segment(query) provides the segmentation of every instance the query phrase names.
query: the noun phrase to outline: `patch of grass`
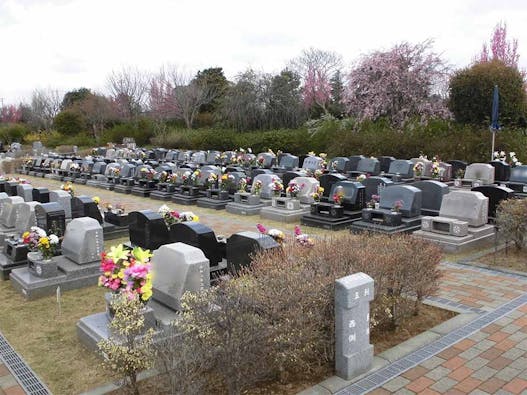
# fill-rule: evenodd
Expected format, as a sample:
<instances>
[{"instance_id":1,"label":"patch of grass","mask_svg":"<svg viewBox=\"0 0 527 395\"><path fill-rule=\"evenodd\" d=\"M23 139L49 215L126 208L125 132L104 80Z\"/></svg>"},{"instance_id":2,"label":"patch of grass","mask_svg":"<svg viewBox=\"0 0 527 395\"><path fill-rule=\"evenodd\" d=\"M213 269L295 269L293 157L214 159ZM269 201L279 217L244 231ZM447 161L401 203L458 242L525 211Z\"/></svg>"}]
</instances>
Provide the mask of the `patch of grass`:
<instances>
[{"instance_id":1,"label":"patch of grass","mask_svg":"<svg viewBox=\"0 0 527 395\"><path fill-rule=\"evenodd\" d=\"M518 250L514 247L509 246L498 251L490 253L478 259L477 262L490 266L524 272L527 272L527 249Z\"/></svg>"}]
</instances>

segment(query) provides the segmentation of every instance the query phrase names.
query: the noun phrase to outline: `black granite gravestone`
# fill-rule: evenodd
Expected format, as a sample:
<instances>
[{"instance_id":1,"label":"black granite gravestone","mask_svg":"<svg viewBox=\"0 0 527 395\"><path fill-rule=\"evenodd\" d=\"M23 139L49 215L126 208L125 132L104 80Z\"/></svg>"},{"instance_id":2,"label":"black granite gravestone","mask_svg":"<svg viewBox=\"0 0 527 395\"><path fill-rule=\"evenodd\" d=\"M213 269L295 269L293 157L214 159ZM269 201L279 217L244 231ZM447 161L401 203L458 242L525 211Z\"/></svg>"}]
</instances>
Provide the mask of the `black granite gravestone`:
<instances>
[{"instance_id":1,"label":"black granite gravestone","mask_svg":"<svg viewBox=\"0 0 527 395\"><path fill-rule=\"evenodd\" d=\"M360 210L365 207L366 200L365 199L365 187L362 183L353 181L339 181L332 185L329 198L331 203L333 196L339 187L344 195L344 199L342 205L345 210L351 211L355 211Z\"/></svg>"},{"instance_id":2,"label":"black granite gravestone","mask_svg":"<svg viewBox=\"0 0 527 395\"><path fill-rule=\"evenodd\" d=\"M378 159L380 163L380 171L385 173L389 172L389 168L391 164L395 159L394 157L390 156L379 156Z\"/></svg>"},{"instance_id":3,"label":"black granite gravestone","mask_svg":"<svg viewBox=\"0 0 527 395\"><path fill-rule=\"evenodd\" d=\"M393 185L393 181L387 178L378 176L368 177L361 182L365 187L365 198L367 202L371 200L373 195L380 195L380 189L389 185Z\"/></svg>"},{"instance_id":4,"label":"black granite gravestone","mask_svg":"<svg viewBox=\"0 0 527 395\"><path fill-rule=\"evenodd\" d=\"M42 203L49 203L49 192L48 188L42 187L38 187L33 189L32 193L33 197L33 200Z\"/></svg>"},{"instance_id":5,"label":"black granite gravestone","mask_svg":"<svg viewBox=\"0 0 527 395\"><path fill-rule=\"evenodd\" d=\"M321 187L324 188L323 197L327 198L330 197L331 188L334 183L341 181L346 181L347 179L344 175L336 173L331 173L327 174L324 174L320 176L319 181Z\"/></svg>"},{"instance_id":6,"label":"black granite gravestone","mask_svg":"<svg viewBox=\"0 0 527 395\"><path fill-rule=\"evenodd\" d=\"M233 234L227 240L226 250L228 271L231 273L236 273L243 267L249 266L252 260L252 256L257 252L263 250L268 250L276 248L280 248L280 246L274 239L269 236L254 232L246 231Z\"/></svg>"},{"instance_id":7,"label":"black granite gravestone","mask_svg":"<svg viewBox=\"0 0 527 395\"><path fill-rule=\"evenodd\" d=\"M65 211L59 203L55 202L48 202L50 203L45 203L35 206L35 214L37 225L48 233L52 233L58 235L56 236L62 237L65 233L66 226L65 223Z\"/></svg>"},{"instance_id":8,"label":"black granite gravestone","mask_svg":"<svg viewBox=\"0 0 527 395\"><path fill-rule=\"evenodd\" d=\"M350 171L351 166L351 162L349 158L343 157L335 157L330 160L328 164L328 170L334 172L342 173L346 173Z\"/></svg>"},{"instance_id":9,"label":"black granite gravestone","mask_svg":"<svg viewBox=\"0 0 527 395\"><path fill-rule=\"evenodd\" d=\"M350 164L349 165L350 168L349 171L356 171L359 163L362 158L363 160L364 156L362 155L354 155L349 157Z\"/></svg>"},{"instance_id":10,"label":"black granite gravestone","mask_svg":"<svg viewBox=\"0 0 527 395\"><path fill-rule=\"evenodd\" d=\"M496 211L497 207L502 200L511 199L514 197L514 190L511 189L504 186L490 185L483 185L470 189L473 191L481 192L484 196L488 197L489 201L488 206L488 218L494 219L496 216Z\"/></svg>"},{"instance_id":11,"label":"black granite gravestone","mask_svg":"<svg viewBox=\"0 0 527 395\"><path fill-rule=\"evenodd\" d=\"M488 163L493 166L495 170L494 180L500 182L505 182L509 180L511 171L511 166L505 162L493 160Z\"/></svg>"},{"instance_id":12,"label":"black granite gravestone","mask_svg":"<svg viewBox=\"0 0 527 395\"><path fill-rule=\"evenodd\" d=\"M88 217L93 218L101 224L103 223L103 219L100 211L97 205L93 200L93 199L87 196L80 196L74 197L71 200L72 218Z\"/></svg>"},{"instance_id":13,"label":"black granite gravestone","mask_svg":"<svg viewBox=\"0 0 527 395\"><path fill-rule=\"evenodd\" d=\"M171 226L170 229L170 243L181 242L193 246L202 250L204 254L209 260L211 266L217 266L226 256L226 244L224 243L218 242L214 233L209 227L197 222L182 222Z\"/></svg>"},{"instance_id":14,"label":"black granite gravestone","mask_svg":"<svg viewBox=\"0 0 527 395\"><path fill-rule=\"evenodd\" d=\"M132 211L128 214L129 223L129 231L131 244L145 249L154 250L158 248L162 245L170 242L168 230L162 216L150 210Z\"/></svg>"}]
</instances>

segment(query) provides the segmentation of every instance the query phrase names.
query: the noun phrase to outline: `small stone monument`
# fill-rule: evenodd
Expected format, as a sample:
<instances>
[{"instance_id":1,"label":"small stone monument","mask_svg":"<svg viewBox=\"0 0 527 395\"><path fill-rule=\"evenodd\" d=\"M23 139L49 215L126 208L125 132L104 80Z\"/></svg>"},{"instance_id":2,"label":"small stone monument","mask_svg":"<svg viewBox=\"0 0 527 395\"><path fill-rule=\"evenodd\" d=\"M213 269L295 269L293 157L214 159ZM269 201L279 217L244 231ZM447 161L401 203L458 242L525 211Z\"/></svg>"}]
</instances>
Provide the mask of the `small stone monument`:
<instances>
[{"instance_id":1,"label":"small stone monument","mask_svg":"<svg viewBox=\"0 0 527 395\"><path fill-rule=\"evenodd\" d=\"M370 303L374 296L374 282L371 277L363 273L358 273L336 280L335 285L335 366L336 374L345 380L349 380L369 370L373 361L373 346L369 342L370 326Z\"/></svg>"}]
</instances>

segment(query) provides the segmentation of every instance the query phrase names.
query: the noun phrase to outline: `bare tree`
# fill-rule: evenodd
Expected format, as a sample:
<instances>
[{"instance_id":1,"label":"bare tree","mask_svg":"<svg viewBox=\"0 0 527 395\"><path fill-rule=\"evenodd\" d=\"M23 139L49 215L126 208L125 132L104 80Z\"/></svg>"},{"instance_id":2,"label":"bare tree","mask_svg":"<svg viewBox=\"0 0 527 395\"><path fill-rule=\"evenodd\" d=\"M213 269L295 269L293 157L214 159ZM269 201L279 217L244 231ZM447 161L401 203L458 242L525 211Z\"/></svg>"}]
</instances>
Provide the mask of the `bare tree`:
<instances>
[{"instance_id":1,"label":"bare tree","mask_svg":"<svg viewBox=\"0 0 527 395\"><path fill-rule=\"evenodd\" d=\"M33 91L31 100L30 111L30 124L34 127L38 129L50 130L53 124L53 120L60 110L62 98L57 90L48 89L46 90L37 90Z\"/></svg>"},{"instance_id":2,"label":"bare tree","mask_svg":"<svg viewBox=\"0 0 527 395\"><path fill-rule=\"evenodd\" d=\"M148 83L148 76L137 68L125 67L118 71L114 71L107 77L107 85L113 100L116 104L119 115L128 120L136 118L140 115L144 108L147 97Z\"/></svg>"},{"instance_id":3,"label":"bare tree","mask_svg":"<svg viewBox=\"0 0 527 395\"><path fill-rule=\"evenodd\" d=\"M183 120L187 128L191 129L195 118L202 106L210 103L216 98L219 93L215 87L205 83L200 83L193 79L187 74L178 70L176 66L167 66L166 68L162 68L158 74L151 79L149 100L150 108L154 116L158 119L163 119L174 118Z\"/></svg>"}]
</instances>

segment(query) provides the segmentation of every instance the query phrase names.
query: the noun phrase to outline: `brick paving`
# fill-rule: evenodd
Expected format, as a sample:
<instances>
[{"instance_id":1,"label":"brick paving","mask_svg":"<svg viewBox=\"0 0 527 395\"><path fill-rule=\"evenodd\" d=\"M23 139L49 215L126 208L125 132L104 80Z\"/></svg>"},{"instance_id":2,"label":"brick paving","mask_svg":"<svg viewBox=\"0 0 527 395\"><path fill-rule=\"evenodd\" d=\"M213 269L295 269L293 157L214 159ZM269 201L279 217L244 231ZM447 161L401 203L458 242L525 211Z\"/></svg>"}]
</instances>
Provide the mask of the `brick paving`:
<instances>
[{"instance_id":1,"label":"brick paving","mask_svg":"<svg viewBox=\"0 0 527 395\"><path fill-rule=\"evenodd\" d=\"M370 394L527 394L527 303L496 321L389 381ZM527 292L527 277L511 276L498 272L477 270L468 266L441 264L443 276L437 296L467 306L489 311ZM240 230L255 230L255 224L261 221L258 216L250 217L235 216L222 211L204 209L193 206L178 206L172 203L166 203L171 207L183 211L192 211L200 216L200 221L214 229L217 235L222 234L227 236ZM123 203L128 211L143 209L157 209L163 202L116 193L87 186L76 185L76 194L96 195L101 197L102 202ZM57 189L61 183L53 180L28 177L35 186L45 186L51 189ZM11 387L4 388L2 375L7 369L0 364L0 395L22 393L15 390L16 380ZM287 225L266 220L264 224L271 227L276 227L285 231L292 231L294 224ZM320 229L306 228L307 233L322 235L329 233ZM5 380L9 382L9 374Z\"/></svg>"},{"instance_id":2,"label":"brick paving","mask_svg":"<svg viewBox=\"0 0 527 395\"><path fill-rule=\"evenodd\" d=\"M0 395L21 395L25 394L25 392L15 378L10 372L0 358Z\"/></svg>"}]
</instances>

